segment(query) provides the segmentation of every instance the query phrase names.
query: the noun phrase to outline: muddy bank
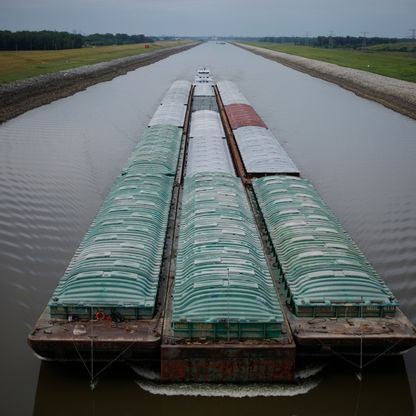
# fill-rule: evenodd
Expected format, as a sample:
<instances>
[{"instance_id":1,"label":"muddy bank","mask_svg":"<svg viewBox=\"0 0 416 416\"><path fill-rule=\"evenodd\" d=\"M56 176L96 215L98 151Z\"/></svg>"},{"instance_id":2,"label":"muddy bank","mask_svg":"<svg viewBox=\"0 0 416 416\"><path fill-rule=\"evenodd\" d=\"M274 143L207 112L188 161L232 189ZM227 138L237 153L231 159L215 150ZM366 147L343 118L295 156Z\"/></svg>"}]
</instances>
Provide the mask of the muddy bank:
<instances>
[{"instance_id":1,"label":"muddy bank","mask_svg":"<svg viewBox=\"0 0 416 416\"><path fill-rule=\"evenodd\" d=\"M137 68L151 64L163 59L169 56L190 49L199 43L193 43L186 45L173 47L130 57L122 58L106 62L81 67L13 82L0 87L0 123L7 121L27 111L61 98L67 97L92 85L115 78Z\"/></svg>"},{"instance_id":2,"label":"muddy bank","mask_svg":"<svg viewBox=\"0 0 416 416\"><path fill-rule=\"evenodd\" d=\"M349 68L284 53L241 44L236 45L268 59L270 59L297 70L339 85L340 86L351 91L360 96L377 102L393 110L410 117L416 120L416 83L399 80L368 72Z\"/></svg>"}]
</instances>

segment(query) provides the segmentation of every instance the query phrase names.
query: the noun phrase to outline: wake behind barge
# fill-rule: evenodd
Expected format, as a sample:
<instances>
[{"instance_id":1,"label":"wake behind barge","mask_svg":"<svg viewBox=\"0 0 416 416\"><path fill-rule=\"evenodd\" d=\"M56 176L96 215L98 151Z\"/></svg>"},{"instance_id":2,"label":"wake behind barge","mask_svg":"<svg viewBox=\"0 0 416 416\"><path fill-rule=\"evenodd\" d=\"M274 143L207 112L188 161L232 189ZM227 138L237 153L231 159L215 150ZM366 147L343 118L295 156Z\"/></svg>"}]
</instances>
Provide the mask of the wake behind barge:
<instances>
[{"instance_id":1,"label":"wake behind barge","mask_svg":"<svg viewBox=\"0 0 416 416\"><path fill-rule=\"evenodd\" d=\"M209 70L200 69L193 85L186 81L176 81L168 91L124 169L113 186L42 315L28 338L29 345L42 358L56 360L108 361L119 360L153 362L159 367L162 381L244 382L253 381L293 381L297 355L356 355L372 357L404 351L416 345L416 329L400 310L397 301L308 181L301 178L300 172L262 120L235 85L227 80L213 84Z\"/></svg>"}]
</instances>

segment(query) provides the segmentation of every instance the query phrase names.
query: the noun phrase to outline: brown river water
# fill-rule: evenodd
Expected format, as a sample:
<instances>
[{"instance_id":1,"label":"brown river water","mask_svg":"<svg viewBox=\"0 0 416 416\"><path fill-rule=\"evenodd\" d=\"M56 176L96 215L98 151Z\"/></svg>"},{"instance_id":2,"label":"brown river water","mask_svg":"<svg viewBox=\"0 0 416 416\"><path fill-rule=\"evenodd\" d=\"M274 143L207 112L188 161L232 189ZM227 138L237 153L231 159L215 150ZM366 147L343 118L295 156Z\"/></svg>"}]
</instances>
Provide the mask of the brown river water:
<instances>
[{"instance_id":1,"label":"brown river water","mask_svg":"<svg viewBox=\"0 0 416 416\"><path fill-rule=\"evenodd\" d=\"M416 324L416 122L370 101L365 100L337 86L295 71L233 46L205 43L192 49L24 114L0 126L0 316L2 331L0 342L0 415L155 415L298 415L414 415L416 399L416 348L403 356L378 360L364 369L361 383L350 365L339 362L320 362L301 365L299 384L294 386L266 385L233 386L175 385L160 386L147 378L152 375L124 364L113 366L103 373L94 391L90 391L88 374L82 365L41 362L26 345L26 337L44 307L115 178L120 171L168 87L176 79L192 79L197 66L209 66L216 80L229 79L236 82L299 167L303 175L314 183L320 193L396 295L405 313Z\"/></svg>"}]
</instances>

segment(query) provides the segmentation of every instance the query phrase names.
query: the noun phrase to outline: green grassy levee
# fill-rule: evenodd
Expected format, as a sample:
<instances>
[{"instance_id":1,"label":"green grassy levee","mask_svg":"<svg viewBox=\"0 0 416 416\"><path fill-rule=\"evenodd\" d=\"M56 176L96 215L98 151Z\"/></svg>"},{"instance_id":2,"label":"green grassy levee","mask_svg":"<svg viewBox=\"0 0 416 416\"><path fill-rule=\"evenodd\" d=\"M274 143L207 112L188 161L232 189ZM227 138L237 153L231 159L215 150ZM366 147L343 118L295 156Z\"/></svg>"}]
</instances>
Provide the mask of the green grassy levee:
<instances>
[{"instance_id":1,"label":"green grassy levee","mask_svg":"<svg viewBox=\"0 0 416 416\"><path fill-rule=\"evenodd\" d=\"M0 51L0 85L13 81L40 75L97 63L140 54L165 48L186 44L186 41L160 41L153 43L148 43L149 47L145 48L145 44L136 44L92 47L76 49L58 50L34 51Z\"/></svg>"},{"instance_id":2,"label":"green grassy levee","mask_svg":"<svg viewBox=\"0 0 416 416\"><path fill-rule=\"evenodd\" d=\"M244 42L244 44L250 45L313 59L335 64L342 66L366 71L390 77L412 82L416 82L416 52L379 51L376 47L369 48L368 51L362 51L350 49L329 49L290 44L281 44L261 42Z\"/></svg>"}]
</instances>

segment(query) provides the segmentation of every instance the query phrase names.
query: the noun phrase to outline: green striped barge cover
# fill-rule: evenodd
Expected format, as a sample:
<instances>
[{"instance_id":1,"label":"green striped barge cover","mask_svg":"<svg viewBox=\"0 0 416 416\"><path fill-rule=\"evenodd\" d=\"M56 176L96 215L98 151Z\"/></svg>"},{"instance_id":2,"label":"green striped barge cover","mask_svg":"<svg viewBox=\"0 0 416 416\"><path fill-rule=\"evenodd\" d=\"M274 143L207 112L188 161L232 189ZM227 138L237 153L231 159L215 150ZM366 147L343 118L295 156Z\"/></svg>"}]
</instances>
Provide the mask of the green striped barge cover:
<instances>
[{"instance_id":1,"label":"green striped barge cover","mask_svg":"<svg viewBox=\"0 0 416 416\"><path fill-rule=\"evenodd\" d=\"M136 173L150 173L176 175L178 159L183 131L182 129L171 125L155 125L146 129L130 158L126 168L123 172Z\"/></svg>"},{"instance_id":2,"label":"green striped barge cover","mask_svg":"<svg viewBox=\"0 0 416 416\"><path fill-rule=\"evenodd\" d=\"M116 311L128 319L152 318L154 310L170 206L174 178L166 175L143 175L125 174L117 179L55 291L49 305L52 318L66 318L70 315L76 315L80 317L89 317L99 311L103 311L107 316Z\"/></svg>"},{"instance_id":3,"label":"green striped barge cover","mask_svg":"<svg viewBox=\"0 0 416 416\"><path fill-rule=\"evenodd\" d=\"M394 313L398 304L392 293L386 286L355 243L352 240L309 182L304 179L287 176L268 176L253 181L253 188L268 229L280 267L282 276L282 285L287 295L287 302L298 316L349 316L382 316Z\"/></svg>"},{"instance_id":4,"label":"green striped barge cover","mask_svg":"<svg viewBox=\"0 0 416 416\"><path fill-rule=\"evenodd\" d=\"M155 124L145 130L122 173L113 185L102 206L60 281L48 305L52 317L66 319L70 317L91 318L98 312L102 312L106 315L117 313L127 319L151 319L154 313L173 188L179 157L183 133L181 128L166 123L163 125ZM181 111L188 98L190 83L185 81L176 81L165 96L164 100L179 105Z\"/></svg>"},{"instance_id":5,"label":"green striped barge cover","mask_svg":"<svg viewBox=\"0 0 416 416\"><path fill-rule=\"evenodd\" d=\"M240 339L259 339L276 338L280 336L283 319L277 296L267 265L256 226L240 179L221 173L199 173L185 179L173 303L173 315L172 324L175 338Z\"/></svg>"}]
</instances>

